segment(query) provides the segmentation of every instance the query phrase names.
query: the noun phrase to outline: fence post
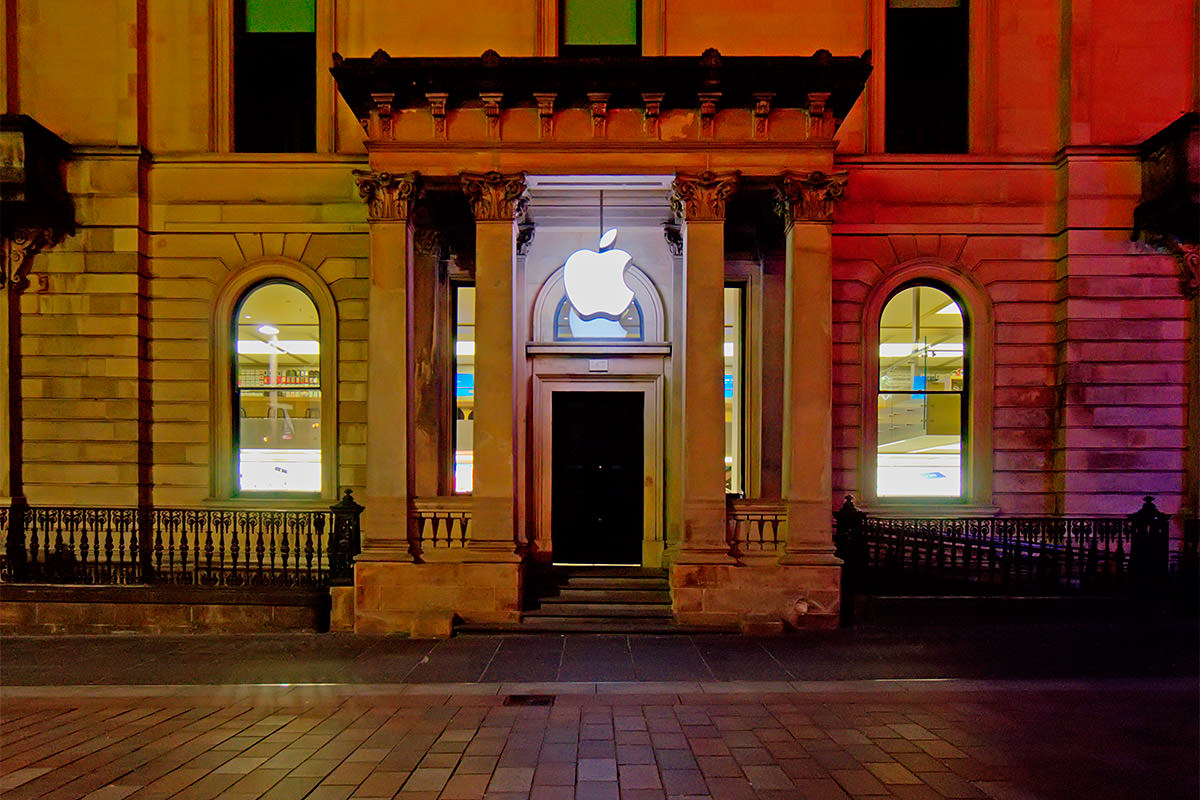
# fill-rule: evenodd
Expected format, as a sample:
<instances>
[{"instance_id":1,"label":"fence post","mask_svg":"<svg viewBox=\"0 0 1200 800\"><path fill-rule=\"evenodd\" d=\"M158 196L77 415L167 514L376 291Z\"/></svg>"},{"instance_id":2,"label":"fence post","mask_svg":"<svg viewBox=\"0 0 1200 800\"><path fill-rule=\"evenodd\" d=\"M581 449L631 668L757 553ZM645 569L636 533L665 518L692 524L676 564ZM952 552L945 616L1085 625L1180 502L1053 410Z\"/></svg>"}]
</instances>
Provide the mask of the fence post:
<instances>
[{"instance_id":1,"label":"fence post","mask_svg":"<svg viewBox=\"0 0 1200 800\"><path fill-rule=\"evenodd\" d=\"M844 503L834 514L834 533L835 555L843 560L841 582L840 623L844 626L852 626L854 617L854 597L860 586L866 566L866 547L864 532L865 513L854 506L852 495L845 495Z\"/></svg>"},{"instance_id":2,"label":"fence post","mask_svg":"<svg viewBox=\"0 0 1200 800\"><path fill-rule=\"evenodd\" d=\"M153 584L156 580L153 557L153 533L154 515L152 506L144 504L137 508L135 516L136 529L132 537L137 544L139 569L141 581L146 584Z\"/></svg>"},{"instance_id":3,"label":"fence post","mask_svg":"<svg viewBox=\"0 0 1200 800\"><path fill-rule=\"evenodd\" d=\"M17 496L12 498L9 510L5 549L10 578L13 583L23 582L28 579L28 554L25 537L25 519L28 506L24 497Z\"/></svg>"},{"instance_id":4,"label":"fence post","mask_svg":"<svg viewBox=\"0 0 1200 800\"><path fill-rule=\"evenodd\" d=\"M353 563L355 558L361 551L360 516L364 508L353 499L352 489L345 489L341 500L330 507L333 517L333 525L329 541L329 585L334 586L353 585Z\"/></svg>"},{"instance_id":5,"label":"fence post","mask_svg":"<svg viewBox=\"0 0 1200 800\"><path fill-rule=\"evenodd\" d=\"M1154 496L1145 496L1143 506L1128 517L1132 524L1129 564L1129 577L1134 590L1149 592L1165 589L1168 576L1168 541L1170 516L1158 510L1154 503Z\"/></svg>"}]
</instances>

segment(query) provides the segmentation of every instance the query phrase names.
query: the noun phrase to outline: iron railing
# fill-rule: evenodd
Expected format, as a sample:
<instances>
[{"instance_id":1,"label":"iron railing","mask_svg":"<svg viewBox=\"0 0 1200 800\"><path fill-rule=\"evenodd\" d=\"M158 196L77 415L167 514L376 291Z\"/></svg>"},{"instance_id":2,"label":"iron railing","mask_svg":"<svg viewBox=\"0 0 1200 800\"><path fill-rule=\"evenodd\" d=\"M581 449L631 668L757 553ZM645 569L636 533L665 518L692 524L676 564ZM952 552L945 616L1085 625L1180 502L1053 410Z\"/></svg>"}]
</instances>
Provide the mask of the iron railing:
<instances>
[{"instance_id":1,"label":"iron railing","mask_svg":"<svg viewBox=\"0 0 1200 800\"><path fill-rule=\"evenodd\" d=\"M19 503L0 509L0 525L7 543L0 564L0 582L109 585L166 584L233 588L244 587L313 588L352 583L353 558L360 552L359 517L363 509L346 489L342 499L327 510L269 510L162 508L29 507Z\"/></svg>"},{"instance_id":2,"label":"iron railing","mask_svg":"<svg viewBox=\"0 0 1200 800\"><path fill-rule=\"evenodd\" d=\"M1024 517L892 518L872 517L855 507L851 496L846 496L844 505L834 514L836 554L844 560L843 587L849 593L868 589L927 588L935 584L980 593L1111 593L1131 588L1147 588L1168 578L1168 516L1157 509L1149 496L1137 513L1118 518Z\"/></svg>"}]
</instances>

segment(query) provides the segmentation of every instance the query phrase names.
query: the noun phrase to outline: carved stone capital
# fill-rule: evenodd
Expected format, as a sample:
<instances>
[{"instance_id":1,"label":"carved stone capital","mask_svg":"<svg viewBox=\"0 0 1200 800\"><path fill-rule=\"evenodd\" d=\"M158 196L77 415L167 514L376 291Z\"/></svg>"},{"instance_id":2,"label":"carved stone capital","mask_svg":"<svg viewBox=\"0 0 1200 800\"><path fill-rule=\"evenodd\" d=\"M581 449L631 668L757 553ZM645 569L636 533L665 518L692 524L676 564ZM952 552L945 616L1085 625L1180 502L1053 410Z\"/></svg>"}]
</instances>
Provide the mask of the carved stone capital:
<instances>
[{"instance_id":1,"label":"carved stone capital","mask_svg":"<svg viewBox=\"0 0 1200 800\"><path fill-rule=\"evenodd\" d=\"M511 221L521 212L525 203L525 177L524 173L506 174L494 172L478 173L465 172L460 175L464 191L471 205L474 216L477 221Z\"/></svg>"},{"instance_id":2,"label":"carved stone capital","mask_svg":"<svg viewBox=\"0 0 1200 800\"><path fill-rule=\"evenodd\" d=\"M55 232L48 228L18 228L3 238L4 269L0 274L0 286L16 293L24 291L29 285L28 277L33 255L55 242Z\"/></svg>"},{"instance_id":3,"label":"carved stone capital","mask_svg":"<svg viewBox=\"0 0 1200 800\"><path fill-rule=\"evenodd\" d=\"M373 221L409 221L415 201L419 198L419 187L420 179L417 173L396 174L382 171L360 170L353 170L360 196L366 201L368 208L368 220Z\"/></svg>"},{"instance_id":4,"label":"carved stone capital","mask_svg":"<svg viewBox=\"0 0 1200 800\"><path fill-rule=\"evenodd\" d=\"M845 193L848 172L844 171L832 174L816 171L808 173L787 172L781 177L776 187L775 209L783 218L788 229L797 221L832 222L834 205Z\"/></svg>"},{"instance_id":5,"label":"carved stone capital","mask_svg":"<svg viewBox=\"0 0 1200 800\"><path fill-rule=\"evenodd\" d=\"M707 220L712 221L724 220L726 202L736 189L739 173L735 172L712 173L708 170L695 175L679 173L673 182L671 204L677 216L689 221Z\"/></svg>"}]
</instances>

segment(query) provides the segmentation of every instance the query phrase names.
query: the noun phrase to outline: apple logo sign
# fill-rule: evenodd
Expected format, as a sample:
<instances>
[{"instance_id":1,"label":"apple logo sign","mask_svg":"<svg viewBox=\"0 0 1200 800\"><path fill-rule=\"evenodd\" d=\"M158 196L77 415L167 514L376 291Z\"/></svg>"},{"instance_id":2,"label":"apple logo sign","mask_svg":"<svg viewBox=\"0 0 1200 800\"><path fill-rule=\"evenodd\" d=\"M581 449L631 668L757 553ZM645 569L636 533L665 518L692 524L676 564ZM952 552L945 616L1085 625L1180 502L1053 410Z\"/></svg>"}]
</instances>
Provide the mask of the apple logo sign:
<instances>
[{"instance_id":1,"label":"apple logo sign","mask_svg":"<svg viewBox=\"0 0 1200 800\"><path fill-rule=\"evenodd\" d=\"M604 233L599 241L599 252L586 249L577 250L567 260L564 266L564 282L566 294L573 308L584 321L599 316L616 321L629 306L635 293L625 282L624 273L632 258L628 252L612 248L618 232L615 228Z\"/></svg>"}]
</instances>

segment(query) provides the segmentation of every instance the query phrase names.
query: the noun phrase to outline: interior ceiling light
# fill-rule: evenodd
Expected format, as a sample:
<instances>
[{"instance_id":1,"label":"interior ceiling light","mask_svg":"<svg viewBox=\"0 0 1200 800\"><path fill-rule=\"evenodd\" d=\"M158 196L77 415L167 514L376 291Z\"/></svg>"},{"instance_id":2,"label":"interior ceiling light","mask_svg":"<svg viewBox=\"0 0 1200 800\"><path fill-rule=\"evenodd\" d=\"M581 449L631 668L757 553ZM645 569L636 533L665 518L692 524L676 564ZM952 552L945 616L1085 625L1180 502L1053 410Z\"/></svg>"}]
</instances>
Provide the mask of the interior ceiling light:
<instances>
[{"instance_id":1,"label":"interior ceiling light","mask_svg":"<svg viewBox=\"0 0 1200 800\"><path fill-rule=\"evenodd\" d=\"M258 332L264 335L269 336L273 336L278 335L279 331L276 327L269 325L263 325L258 328Z\"/></svg>"},{"instance_id":2,"label":"interior ceiling light","mask_svg":"<svg viewBox=\"0 0 1200 800\"><path fill-rule=\"evenodd\" d=\"M472 340L461 340L456 342L455 347L455 354L459 356L473 356L475 353L475 342Z\"/></svg>"},{"instance_id":3,"label":"interior ceiling light","mask_svg":"<svg viewBox=\"0 0 1200 800\"><path fill-rule=\"evenodd\" d=\"M950 315L961 316L961 310L955 302L952 301L936 311L935 314L944 315Z\"/></svg>"}]
</instances>

